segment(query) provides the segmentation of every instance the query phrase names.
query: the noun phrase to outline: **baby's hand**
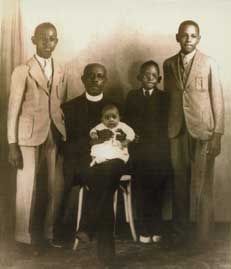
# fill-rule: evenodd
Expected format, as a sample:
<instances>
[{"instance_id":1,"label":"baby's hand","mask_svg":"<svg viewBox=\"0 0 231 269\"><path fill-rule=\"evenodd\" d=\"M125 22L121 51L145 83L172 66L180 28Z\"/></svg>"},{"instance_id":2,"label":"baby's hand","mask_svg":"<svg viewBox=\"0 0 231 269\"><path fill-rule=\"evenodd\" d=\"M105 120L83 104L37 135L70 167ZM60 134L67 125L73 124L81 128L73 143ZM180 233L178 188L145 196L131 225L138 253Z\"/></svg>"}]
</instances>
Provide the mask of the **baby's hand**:
<instances>
[{"instance_id":1,"label":"baby's hand","mask_svg":"<svg viewBox=\"0 0 231 269\"><path fill-rule=\"evenodd\" d=\"M100 143L99 138L97 132L94 131L90 133L90 137L91 139L90 144L92 145L99 144Z\"/></svg>"},{"instance_id":2,"label":"baby's hand","mask_svg":"<svg viewBox=\"0 0 231 269\"><path fill-rule=\"evenodd\" d=\"M120 141L121 146L122 150L123 148L127 148L129 143L132 142L127 139L124 140Z\"/></svg>"},{"instance_id":3,"label":"baby's hand","mask_svg":"<svg viewBox=\"0 0 231 269\"><path fill-rule=\"evenodd\" d=\"M98 140L99 138L97 132L91 132L90 135L91 139L94 140Z\"/></svg>"},{"instance_id":4,"label":"baby's hand","mask_svg":"<svg viewBox=\"0 0 231 269\"><path fill-rule=\"evenodd\" d=\"M140 136L136 134L135 136L134 143L139 143L140 141Z\"/></svg>"},{"instance_id":5,"label":"baby's hand","mask_svg":"<svg viewBox=\"0 0 231 269\"><path fill-rule=\"evenodd\" d=\"M126 135L124 131L123 130L119 128L119 129L116 130L117 135L116 133L116 139L121 142L126 140Z\"/></svg>"}]
</instances>

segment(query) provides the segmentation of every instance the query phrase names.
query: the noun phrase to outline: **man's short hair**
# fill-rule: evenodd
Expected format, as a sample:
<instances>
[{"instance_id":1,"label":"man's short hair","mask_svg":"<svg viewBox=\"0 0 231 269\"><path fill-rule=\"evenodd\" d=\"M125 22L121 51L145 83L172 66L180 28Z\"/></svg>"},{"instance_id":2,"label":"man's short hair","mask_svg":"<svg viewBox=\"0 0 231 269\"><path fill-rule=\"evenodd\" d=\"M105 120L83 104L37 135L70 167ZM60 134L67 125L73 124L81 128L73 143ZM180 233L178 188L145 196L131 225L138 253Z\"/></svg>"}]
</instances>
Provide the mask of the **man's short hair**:
<instances>
[{"instance_id":1,"label":"man's short hair","mask_svg":"<svg viewBox=\"0 0 231 269\"><path fill-rule=\"evenodd\" d=\"M104 74L106 78L107 76L107 71L104 65L97 63L89 63L91 64L87 64L84 69L83 74L83 76L85 76L90 68L95 67L100 67L104 70Z\"/></svg>"},{"instance_id":2,"label":"man's short hair","mask_svg":"<svg viewBox=\"0 0 231 269\"><path fill-rule=\"evenodd\" d=\"M157 70L159 75L160 73L160 69L158 63L153 60L151 60L144 62L140 67L140 74L143 74L145 70L148 66L154 66Z\"/></svg>"},{"instance_id":3,"label":"man's short hair","mask_svg":"<svg viewBox=\"0 0 231 269\"><path fill-rule=\"evenodd\" d=\"M184 21L180 24L178 29L178 33L180 33L181 30L187 25L191 25L195 26L198 32L199 33L200 33L200 29L198 24L194 21L190 20L185 20L187 21Z\"/></svg>"},{"instance_id":4,"label":"man's short hair","mask_svg":"<svg viewBox=\"0 0 231 269\"><path fill-rule=\"evenodd\" d=\"M45 23L42 23L36 26L34 33L34 37L35 36L44 28L53 28L57 34L57 30L56 28L52 23L48 22L43 22Z\"/></svg>"}]
</instances>

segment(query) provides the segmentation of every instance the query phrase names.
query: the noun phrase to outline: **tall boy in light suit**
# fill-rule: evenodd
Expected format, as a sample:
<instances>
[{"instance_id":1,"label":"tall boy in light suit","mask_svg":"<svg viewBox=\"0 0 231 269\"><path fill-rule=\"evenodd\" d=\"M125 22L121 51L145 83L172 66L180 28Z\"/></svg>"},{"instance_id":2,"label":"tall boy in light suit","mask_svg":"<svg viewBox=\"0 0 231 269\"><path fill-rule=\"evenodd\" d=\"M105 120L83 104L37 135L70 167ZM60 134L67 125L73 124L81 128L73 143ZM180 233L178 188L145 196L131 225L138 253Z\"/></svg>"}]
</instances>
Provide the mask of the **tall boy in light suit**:
<instances>
[{"instance_id":1,"label":"tall boy in light suit","mask_svg":"<svg viewBox=\"0 0 231 269\"><path fill-rule=\"evenodd\" d=\"M58 42L56 27L50 23L42 23L36 27L32 41L36 48L36 54L24 64L17 67L12 74L8 113L8 131L9 153L9 161L17 170L16 212L15 240L19 242L29 244L33 243L31 232L31 223L33 212L35 199L37 175L42 161L46 160L48 171L48 202L44 227L44 237L51 245L53 239L54 225L59 207L63 190L63 182L62 159L59 148L59 143L66 137L63 117L60 105L65 98L63 71L56 64L51 56Z\"/></svg>"},{"instance_id":2,"label":"tall boy in light suit","mask_svg":"<svg viewBox=\"0 0 231 269\"><path fill-rule=\"evenodd\" d=\"M196 216L198 240L202 242L207 242L209 238L213 221L213 174L215 157L220 154L221 144L221 137L224 132L224 104L222 90L217 67L213 60L196 49L200 39L200 32L198 24L193 21L185 21L180 24L176 38L181 48L180 52L164 62L164 70L165 88L169 93L169 106L168 129L171 146L171 151L172 163L174 171L174 217L177 230L182 232L180 233L184 237L189 219L189 205L190 183L191 173L193 167L196 183Z\"/></svg>"}]
</instances>

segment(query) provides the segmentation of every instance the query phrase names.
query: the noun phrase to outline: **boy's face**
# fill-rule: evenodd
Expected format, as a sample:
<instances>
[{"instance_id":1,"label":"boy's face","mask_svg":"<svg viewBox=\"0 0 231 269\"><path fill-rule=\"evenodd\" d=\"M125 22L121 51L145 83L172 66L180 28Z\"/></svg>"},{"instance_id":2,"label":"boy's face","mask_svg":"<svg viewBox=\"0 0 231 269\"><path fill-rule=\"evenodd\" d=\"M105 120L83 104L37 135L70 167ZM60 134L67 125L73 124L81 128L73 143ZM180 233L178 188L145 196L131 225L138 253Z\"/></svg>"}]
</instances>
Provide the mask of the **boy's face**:
<instances>
[{"instance_id":1,"label":"boy's face","mask_svg":"<svg viewBox=\"0 0 231 269\"><path fill-rule=\"evenodd\" d=\"M193 25L187 24L189 25L185 25L176 36L176 39L178 43L179 43L181 47L181 51L185 54L187 54L193 51L197 46L200 40L200 36L197 28Z\"/></svg>"},{"instance_id":2,"label":"boy's face","mask_svg":"<svg viewBox=\"0 0 231 269\"><path fill-rule=\"evenodd\" d=\"M102 117L102 121L106 127L111 128L115 128L118 124L120 120L120 118L118 110L116 108L112 108L107 110L103 113Z\"/></svg>"},{"instance_id":3,"label":"boy's face","mask_svg":"<svg viewBox=\"0 0 231 269\"><path fill-rule=\"evenodd\" d=\"M88 94L93 95L91 96L96 96L102 93L106 80L106 76L104 68L96 65L97 66L94 66L90 67L82 77L82 81Z\"/></svg>"},{"instance_id":4,"label":"boy's face","mask_svg":"<svg viewBox=\"0 0 231 269\"><path fill-rule=\"evenodd\" d=\"M155 87L159 82L161 78L160 78L158 70L155 65L148 65L139 76L139 81L140 79L143 88L147 90L151 90L151 89L155 88Z\"/></svg>"},{"instance_id":5,"label":"boy's face","mask_svg":"<svg viewBox=\"0 0 231 269\"><path fill-rule=\"evenodd\" d=\"M33 43L36 47L36 52L38 55L39 56L46 59L50 57L51 57L52 53L54 50L56 46L58 41L57 34L56 30L52 27L44 27L38 31L35 36L32 37L32 41Z\"/></svg>"}]
</instances>

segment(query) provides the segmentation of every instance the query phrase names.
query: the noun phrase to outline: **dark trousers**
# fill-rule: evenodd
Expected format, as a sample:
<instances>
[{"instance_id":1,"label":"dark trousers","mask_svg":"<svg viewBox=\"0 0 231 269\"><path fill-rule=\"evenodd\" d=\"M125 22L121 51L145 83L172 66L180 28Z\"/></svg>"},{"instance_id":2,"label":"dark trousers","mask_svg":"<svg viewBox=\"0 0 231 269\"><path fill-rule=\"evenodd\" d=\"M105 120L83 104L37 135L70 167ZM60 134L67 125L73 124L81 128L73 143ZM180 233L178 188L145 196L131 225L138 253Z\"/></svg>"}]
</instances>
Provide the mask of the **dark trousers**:
<instances>
[{"instance_id":1,"label":"dark trousers","mask_svg":"<svg viewBox=\"0 0 231 269\"><path fill-rule=\"evenodd\" d=\"M141 235L145 236L149 236L161 234L162 222L162 201L163 193L170 168L167 162L163 159L166 159L163 153L158 154L156 145L146 144L138 144L131 150L132 162L132 169L134 174L135 184L135 191L137 195L137 211L138 219L140 224L139 231Z\"/></svg>"},{"instance_id":2,"label":"dark trousers","mask_svg":"<svg viewBox=\"0 0 231 269\"><path fill-rule=\"evenodd\" d=\"M161 176L151 172L150 170L146 172L143 168L137 172L138 168L135 173L135 184L137 196L137 209L140 226L139 230L141 235L146 236L150 236L157 235L161 234L162 222L162 201L163 193L165 185L165 179Z\"/></svg>"},{"instance_id":3,"label":"dark trousers","mask_svg":"<svg viewBox=\"0 0 231 269\"><path fill-rule=\"evenodd\" d=\"M125 165L123 161L118 159L114 159L94 166L90 168L86 177L85 185L90 189L86 193L86 198L83 216L80 223L80 231L84 231L89 234L90 237L96 237L98 246L98 255L101 260L105 262L109 262L113 257L115 253L114 238L113 239L114 222L113 201L114 191L118 188L121 175L123 174Z\"/></svg>"}]
</instances>

